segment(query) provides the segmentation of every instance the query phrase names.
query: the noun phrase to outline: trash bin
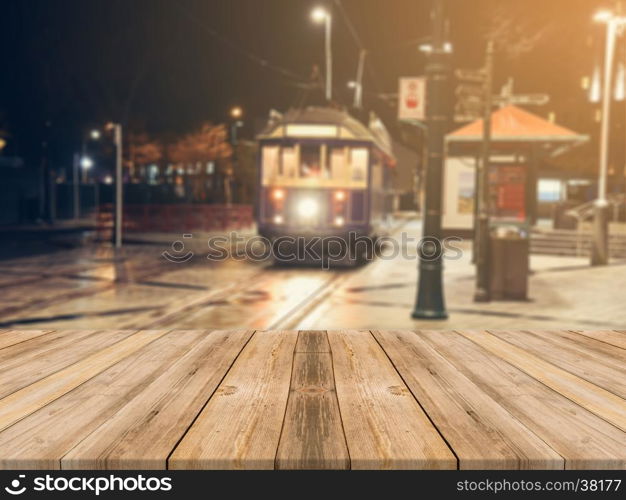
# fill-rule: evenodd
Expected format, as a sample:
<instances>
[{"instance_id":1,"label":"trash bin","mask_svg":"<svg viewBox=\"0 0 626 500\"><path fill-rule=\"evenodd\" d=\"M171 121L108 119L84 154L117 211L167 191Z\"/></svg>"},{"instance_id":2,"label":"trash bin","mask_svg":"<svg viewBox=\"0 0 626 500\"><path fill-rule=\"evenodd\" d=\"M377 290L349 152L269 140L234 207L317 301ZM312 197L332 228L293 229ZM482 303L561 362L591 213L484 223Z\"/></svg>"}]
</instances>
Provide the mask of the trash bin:
<instances>
[{"instance_id":1,"label":"trash bin","mask_svg":"<svg viewBox=\"0 0 626 500\"><path fill-rule=\"evenodd\" d=\"M523 228L512 226L499 226L492 229L490 237L490 290L492 300L527 300L528 296L529 252L529 232Z\"/></svg>"}]
</instances>

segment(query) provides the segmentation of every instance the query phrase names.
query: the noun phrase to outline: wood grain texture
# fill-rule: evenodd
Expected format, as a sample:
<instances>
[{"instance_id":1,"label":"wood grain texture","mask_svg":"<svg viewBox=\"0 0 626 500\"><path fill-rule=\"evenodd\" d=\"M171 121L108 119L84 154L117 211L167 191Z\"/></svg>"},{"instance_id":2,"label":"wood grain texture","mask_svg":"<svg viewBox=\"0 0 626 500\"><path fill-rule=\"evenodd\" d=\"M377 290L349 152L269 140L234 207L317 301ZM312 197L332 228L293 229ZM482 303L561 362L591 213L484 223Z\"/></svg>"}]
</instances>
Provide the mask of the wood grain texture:
<instances>
[{"instance_id":1,"label":"wood grain texture","mask_svg":"<svg viewBox=\"0 0 626 500\"><path fill-rule=\"evenodd\" d=\"M459 371L416 333L407 331L374 331L373 334L385 351L413 394L420 403L434 424L458 457L460 469L564 469L564 461L562 457ZM443 332L441 336L452 335Z\"/></svg>"},{"instance_id":2,"label":"wood grain texture","mask_svg":"<svg viewBox=\"0 0 626 500\"><path fill-rule=\"evenodd\" d=\"M151 342L164 335L168 331L154 331L146 330L137 333L100 351L90 355L77 362L7 396L0 400L0 431L62 396L93 377L107 368L144 347Z\"/></svg>"},{"instance_id":3,"label":"wood grain texture","mask_svg":"<svg viewBox=\"0 0 626 500\"><path fill-rule=\"evenodd\" d=\"M4 397L79 361L105 348L129 337L137 332L128 330L110 331L81 330L77 331L56 332L31 339L0 350L0 398Z\"/></svg>"},{"instance_id":4,"label":"wood grain texture","mask_svg":"<svg viewBox=\"0 0 626 500\"><path fill-rule=\"evenodd\" d=\"M622 430L626 432L626 400L554 365L485 331L460 331L459 333L495 355L520 369L542 383Z\"/></svg>"},{"instance_id":5,"label":"wood grain texture","mask_svg":"<svg viewBox=\"0 0 626 500\"><path fill-rule=\"evenodd\" d=\"M334 363L336 388L352 469L456 469L457 460L426 416L370 332L356 331L329 331L328 335Z\"/></svg>"},{"instance_id":6,"label":"wood grain texture","mask_svg":"<svg viewBox=\"0 0 626 500\"><path fill-rule=\"evenodd\" d=\"M63 469L166 469L167 458L215 390L241 350L252 335L253 331L205 331L192 347L171 365L154 374L153 381L140 393L94 432L63 457L62 462Z\"/></svg>"},{"instance_id":7,"label":"wood grain texture","mask_svg":"<svg viewBox=\"0 0 626 500\"><path fill-rule=\"evenodd\" d=\"M621 397L626 399L626 351L617 349L598 341L566 331L490 331L489 333L517 347L562 369Z\"/></svg>"},{"instance_id":8,"label":"wood grain texture","mask_svg":"<svg viewBox=\"0 0 626 500\"><path fill-rule=\"evenodd\" d=\"M0 434L0 467L16 469L32 468L39 469L59 469L62 458L88 436L111 419L128 404L145 391L155 379L186 354L192 346L206 336L205 330L171 332L158 338L106 369L96 376L9 427Z\"/></svg>"},{"instance_id":9,"label":"wood grain texture","mask_svg":"<svg viewBox=\"0 0 626 500\"><path fill-rule=\"evenodd\" d=\"M289 397L283 427L276 459L276 469L348 469L350 464L335 388L332 361L326 332L303 331L299 333L294 360Z\"/></svg>"},{"instance_id":10,"label":"wood grain texture","mask_svg":"<svg viewBox=\"0 0 626 500\"><path fill-rule=\"evenodd\" d=\"M7 347L27 341L31 339L36 338L51 332L51 330L0 330L0 349L3 349Z\"/></svg>"},{"instance_id":11,"label":"wood grain texture","mask_svg":"<svg viewBox=\"0 0 626 500\"><path fill-rule=\"evenodd\" d=\"M169 459L167 468L174 469L273 469L289 393L294 351L298 335L296 331L266 331L255 333L242 352L227 375Z\"/></svg>"},{"instance_id":12,"label":"wood grain texture","mask_svg":"<svg viewBox=\"0 0 626 500\"><path fill-rule=\"evenodd\" d=\"M597 340L618 348L626 349L626 334L623 332L612 330L596 330L592 331L578 330L571 330L580 335Z\"/></svg>"},{"instance_id":13,"label":"wood grain texture","mask_svg":"<svg viewBox=\"0 0 626 500\"><path fill-rule=\"evenodd\" d=\"M440 332L421 331L419 335L485 393L496 401L564 458L566 469L621 469L626 467L626 433L586 410L509 363L461 335L456 335L452 332L445 336Z\"/></svg>"}]
</instances>

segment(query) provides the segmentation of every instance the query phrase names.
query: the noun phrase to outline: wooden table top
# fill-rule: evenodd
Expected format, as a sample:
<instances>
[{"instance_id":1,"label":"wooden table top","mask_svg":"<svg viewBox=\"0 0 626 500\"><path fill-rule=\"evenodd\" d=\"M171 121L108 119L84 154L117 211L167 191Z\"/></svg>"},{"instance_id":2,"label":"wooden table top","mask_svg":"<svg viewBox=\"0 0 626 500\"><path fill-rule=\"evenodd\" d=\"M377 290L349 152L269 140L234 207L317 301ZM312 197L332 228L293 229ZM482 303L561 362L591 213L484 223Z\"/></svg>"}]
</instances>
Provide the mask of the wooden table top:
<instances>
[{"instance_id":1,"label":"wooden table top","mask_svg":"<svg viewBox=\"0 0 626 500\"><path fill-rule=\"evenodd\" d=\"M469 469L587 469L626 468L626 333L615 331L299 331L26 331L0 330L0 468L95 469L196 469L400 468Z\"/></svg>"}]
</instances>

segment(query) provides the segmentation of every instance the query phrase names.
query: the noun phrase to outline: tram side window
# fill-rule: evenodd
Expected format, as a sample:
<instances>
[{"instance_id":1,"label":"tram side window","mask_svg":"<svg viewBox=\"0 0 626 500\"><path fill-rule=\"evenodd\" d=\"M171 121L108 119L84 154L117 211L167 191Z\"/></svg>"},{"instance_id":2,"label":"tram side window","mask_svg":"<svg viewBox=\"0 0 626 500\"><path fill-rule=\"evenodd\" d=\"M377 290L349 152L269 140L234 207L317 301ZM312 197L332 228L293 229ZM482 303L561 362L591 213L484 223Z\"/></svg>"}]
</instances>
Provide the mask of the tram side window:
<instances>
[{"instance_id":1,"label":"tram side window","mask_svg":"<svg viewBox=\"0 0 626 500\"><path fill-rule=\"evenodd\" d=\"M282 160L281 164L282 168L281 173L282 176L288 178L295 178L297 171L297 149L293 146L285 146L282 150Z\"/></svg>"},{"instance_id":2,"label":"tram side window","mask_svg":"<svg viewBox=\"0 0 626 500\"><path fill-rule=\"evenodd\" d=\"M342 147L331 147L329 150L329 156L328 163L330 166L330 177L335 180L342 181L349 179L349 175L347 175L346 148Z\"/></svg>"},{"instance_id":3,"label":"tram side window","mask_svg":"<svg viewBox=\"0 0 626 500\"><path fill-rule=\"evenodd\" d=\"M322 165L321 156L321 149L319 144L309 145L311 144L301 144L300 149L300 178L327 178L328 174L324 165Z\"/></svg>"},{"instance_id":4,"label":"tram side window","mask_svg":"<svg viewBox=\"0 0 626 500\"><path fill-rule=\"evenodd\" d=\"M366 182L367 178L368 152L367 148L352 148L350 152L351 176L352 181L357 182Z\"/></svg>"},{"instance_id":5,"label":"tram side window","mask_svg":"<svg viewBox=\"0 0 626 500\"><path fill-rule=\"evenodd\" d=\"M272 183L276 178L278 174L279 162L279 154L280 148L277 146L264 146L262 158L263 162L263 180L264 184Z\"/></svg>"}]
</instances>

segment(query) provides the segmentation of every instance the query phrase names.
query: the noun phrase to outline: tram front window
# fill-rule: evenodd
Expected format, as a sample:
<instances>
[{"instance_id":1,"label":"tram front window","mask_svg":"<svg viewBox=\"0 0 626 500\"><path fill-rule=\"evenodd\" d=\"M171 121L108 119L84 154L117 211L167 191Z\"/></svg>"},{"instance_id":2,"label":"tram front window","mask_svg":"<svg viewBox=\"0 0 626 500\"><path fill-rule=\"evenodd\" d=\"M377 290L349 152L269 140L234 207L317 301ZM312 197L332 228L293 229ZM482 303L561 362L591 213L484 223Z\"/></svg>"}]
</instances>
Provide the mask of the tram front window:
<instances>
[{"instance_id":1,"label":"tram front window","mask_svg":"<svg viewBox=\"0 0 626 500\"><path fill-rule=\"evenodd\" d=\"M328 178L328 172L327 167L322 165L321 158L320 145L310 145L302 144L300 150L300 178Z\"/></svg>"}]
</instances>

